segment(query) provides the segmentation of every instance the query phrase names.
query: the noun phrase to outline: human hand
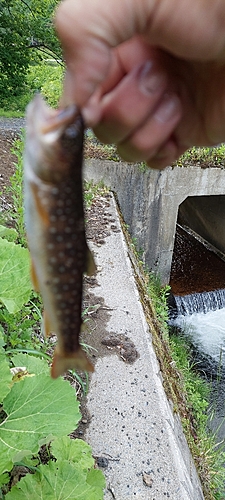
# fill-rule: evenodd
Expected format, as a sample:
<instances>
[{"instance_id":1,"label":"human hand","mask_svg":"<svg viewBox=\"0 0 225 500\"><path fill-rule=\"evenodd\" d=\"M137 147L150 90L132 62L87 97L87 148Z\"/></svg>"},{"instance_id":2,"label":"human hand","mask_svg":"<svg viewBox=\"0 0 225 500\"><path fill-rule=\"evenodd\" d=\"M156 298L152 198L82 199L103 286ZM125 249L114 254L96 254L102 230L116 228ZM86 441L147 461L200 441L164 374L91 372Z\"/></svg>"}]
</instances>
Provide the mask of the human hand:
<instances>
[{"instance_id":1,"label":"human hand","mask_svg":"<svg viewBox=\"0 0 225 500\"><path fill-rule=\"evenodd\" d=\"M67 67L62 101L64 105L74 102L81 106L87 125L92 126L98 138L104 142L117 144L118 153L127 161L145 160L151 168L163 168L172 162L191 146L211 146L225 141L225 7L224 0L160 0L94 0L64 0L57 10L55 19L56 27L63 46Z\"/></svg>"}]
</instances>

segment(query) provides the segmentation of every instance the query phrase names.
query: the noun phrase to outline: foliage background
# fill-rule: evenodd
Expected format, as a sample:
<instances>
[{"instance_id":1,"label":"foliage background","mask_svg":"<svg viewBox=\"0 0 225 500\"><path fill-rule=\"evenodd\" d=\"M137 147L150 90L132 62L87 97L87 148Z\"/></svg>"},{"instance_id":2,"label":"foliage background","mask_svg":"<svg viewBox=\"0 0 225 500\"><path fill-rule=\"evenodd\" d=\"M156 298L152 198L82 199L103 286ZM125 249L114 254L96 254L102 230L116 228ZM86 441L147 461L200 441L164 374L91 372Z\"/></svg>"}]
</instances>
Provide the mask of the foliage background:
<instances>
[{"instance_id":1,"label":"foliage background","mask_svg":"<svg viewBox=\"0 0 225 500\"><path fill-rule=\"evenodd\" d=\"M5 103L7 98L11 98L14 96L20 96L26 91L27 83L28 69L30 65L39 63L43 58L57 61L58 64L62 64L62 55L59 42L55 34L52 20L54 11L58 2L54 0L1 0L0 21L0 104Z\"/></svg>"}]
</instances>

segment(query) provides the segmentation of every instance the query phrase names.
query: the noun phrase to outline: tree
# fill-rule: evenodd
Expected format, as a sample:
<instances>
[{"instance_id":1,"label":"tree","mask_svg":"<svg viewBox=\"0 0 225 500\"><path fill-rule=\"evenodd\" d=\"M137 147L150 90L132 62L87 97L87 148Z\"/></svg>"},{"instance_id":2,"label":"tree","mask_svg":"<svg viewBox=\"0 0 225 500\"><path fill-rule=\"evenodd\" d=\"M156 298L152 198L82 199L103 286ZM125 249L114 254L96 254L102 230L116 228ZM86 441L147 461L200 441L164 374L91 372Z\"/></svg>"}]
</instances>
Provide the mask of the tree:
<instances>
[{"instance_id":1,"label":"tree","mask_svg":"<svg viewBox=\"0 0 225 500\"><path fill-rule=\"evenodd\" d=\"M0 19L0 98L15 95L20 95L23 91L26 79L26 74L28 66L34 55L34 51L40 54L47 53L49 57L53 57L58 60L61 60L61 51L59 43L55 35L52 22L52 16L58 0L1 0Z\"/></svg>"}]
</instances>

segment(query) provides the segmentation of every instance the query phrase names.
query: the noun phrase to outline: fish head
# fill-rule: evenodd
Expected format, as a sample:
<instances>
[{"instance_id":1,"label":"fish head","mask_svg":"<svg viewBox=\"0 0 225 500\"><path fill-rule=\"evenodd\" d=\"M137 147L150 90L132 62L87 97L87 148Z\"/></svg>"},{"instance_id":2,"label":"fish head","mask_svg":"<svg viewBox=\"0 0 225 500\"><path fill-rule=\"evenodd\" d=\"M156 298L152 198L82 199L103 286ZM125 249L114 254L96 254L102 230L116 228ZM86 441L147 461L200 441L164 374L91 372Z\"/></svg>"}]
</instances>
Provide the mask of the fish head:
<instances>
[{"instance_id":1,"label":"fish head","mask_svg":"<svg viewBox=\"0 0 225 500\"><path fill-rule=\"evenodd\" d=\"M76 158L76 164L80 165L82 161L83 137L84 127L82 117L76 105L71 105L63 109L53 109L48 106L46 102L40 94L37 94L27 107L26 118L26 127L25 162L28 166L32 165L33 173L43 181L48 182L60 182L63 178L74 166L74 161Z\"/></svg>"}]
</instances>

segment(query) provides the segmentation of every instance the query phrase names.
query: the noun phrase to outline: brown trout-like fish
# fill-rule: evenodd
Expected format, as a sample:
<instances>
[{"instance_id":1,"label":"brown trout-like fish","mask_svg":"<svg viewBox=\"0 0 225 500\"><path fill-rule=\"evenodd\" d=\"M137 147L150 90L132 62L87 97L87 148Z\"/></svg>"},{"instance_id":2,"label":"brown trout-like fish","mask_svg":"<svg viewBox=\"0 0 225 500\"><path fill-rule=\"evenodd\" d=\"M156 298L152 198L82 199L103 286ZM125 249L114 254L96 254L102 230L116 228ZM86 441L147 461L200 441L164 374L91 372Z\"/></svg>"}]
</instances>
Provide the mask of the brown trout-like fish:
<instances>
[{"instance_id":1,"label":"brown trout-like fish","mask_svg":"<svg viewBox=\"0 0 225 500\"><path fill-rule=\"evenodd\" d=\"M82 188L82 165L83 135L84 129L81 116L74 105L62 110L54 110L48 107L40 95L36 95L27 110L27 127L24 160L24 190L25 222L29 249L31 255L32 267L31 271L34 288L41 293L44 305L44 328L45 334L56 333L58 341L54 355L51 372L52 378L57 378L69 369L78 369L93 371L93 367L79 344L79 336L82 322L81 317L83 273L93 274L95 267L92 256L87 246L85 235Z\"/></svg>"}]
</instances>

